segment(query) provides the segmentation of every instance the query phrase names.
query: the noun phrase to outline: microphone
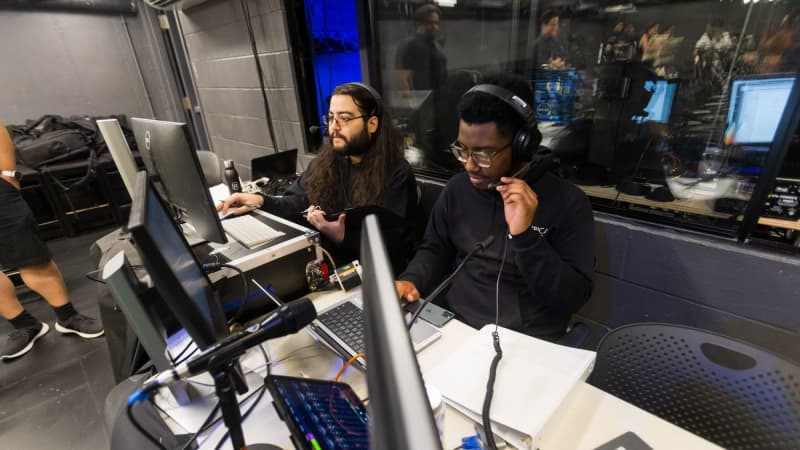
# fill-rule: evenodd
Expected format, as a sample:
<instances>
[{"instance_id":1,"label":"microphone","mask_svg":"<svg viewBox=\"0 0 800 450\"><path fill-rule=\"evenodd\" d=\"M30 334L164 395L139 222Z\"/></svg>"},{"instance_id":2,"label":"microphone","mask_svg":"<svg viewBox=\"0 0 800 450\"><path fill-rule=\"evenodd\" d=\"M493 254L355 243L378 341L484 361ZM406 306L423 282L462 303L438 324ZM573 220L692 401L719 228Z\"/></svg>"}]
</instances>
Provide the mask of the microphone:
<instances>
[{"instance_id":1,"label":"microphone","mask_svg":"<svg viewBox=\"0 0 800 450\"><path fill-rule=\"evenodd\" d=\"M427 298L423 299L409 321L408 326L410 330L419 315L423 310L425 306L438 296L450 283L453 278L460 272L465 265L477 252L482 251L490 245L495 239L494 235L488 235L485 239L476 243L473 248L465 257L455 270L429 294Z\"/></svg>"},{"instance_id":2,"label":"microphone","mask_svg":"<svg viewBox=\"0 0 800 450\"><path fill-rule=\"evenodd\" d=\"M319 126L310 126L308 129L308 131L312 134L322 133L324 130L324 128Z\"/></svg>"},{"instance_id":3,"label":"microphone","mask_svg":"<svg viewBox=\"0 0 800 450\"><path fill-rule=\"evenodd\" d=\"M304 297L285 304L262 321L249 327L241 332L224 340L191 360L176 367L156 375L141 388L139 392L149 392L183 378L197 374L227 363L244 353L248 349L267 340L284 336L295 333L311 323L317 316L317 312L310 299Z\"/></svg>"}]
</instances>

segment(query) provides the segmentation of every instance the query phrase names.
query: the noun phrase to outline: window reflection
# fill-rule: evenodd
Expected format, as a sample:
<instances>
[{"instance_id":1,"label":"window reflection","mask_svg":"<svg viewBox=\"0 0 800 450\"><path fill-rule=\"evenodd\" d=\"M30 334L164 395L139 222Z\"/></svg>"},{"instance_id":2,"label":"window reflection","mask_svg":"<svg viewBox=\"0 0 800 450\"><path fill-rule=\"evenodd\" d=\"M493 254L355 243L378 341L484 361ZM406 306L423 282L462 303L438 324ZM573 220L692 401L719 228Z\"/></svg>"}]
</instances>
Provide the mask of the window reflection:
<instances>
[{"instance_id":1,"label":"window reflection","mask_svg":"<svg viewBox=\"0 0 800 450\"><path fill-rule=\"evenodd\" d=\"M461 1L422 6L418 3L387 0L376 4L379 64L384 93L406 135L409 161L419 170L446 178L462 168L449 149L457 133L456 108L460 96L476 83L482 72L511 71L527 76L535 93L537 118L544 142L561 160L563 174L584 189L600 205L689 222L716 220L715 225L732 230L757 181L800 60L800 9L795 2L689 1L655 1L587 6L586 2Z\"/></svg>"}]
</instances>

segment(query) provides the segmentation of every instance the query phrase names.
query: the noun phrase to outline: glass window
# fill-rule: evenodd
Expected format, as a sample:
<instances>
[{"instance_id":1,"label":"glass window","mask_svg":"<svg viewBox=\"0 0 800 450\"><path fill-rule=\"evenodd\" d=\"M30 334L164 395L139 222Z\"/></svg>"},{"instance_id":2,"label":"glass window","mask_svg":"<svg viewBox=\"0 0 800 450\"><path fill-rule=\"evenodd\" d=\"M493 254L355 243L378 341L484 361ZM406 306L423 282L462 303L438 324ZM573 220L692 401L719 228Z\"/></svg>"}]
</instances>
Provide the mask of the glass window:
<instances>
[{"instance_id":1,"label":"glass window","mask_svg":"<svg viewBox=\"0 0 800 450\"><path fill-rule=\"evenodd\" d=\"M563 175L585 190L598 209L732 235L758 181L800 62L800 7L788 1L711 0L705 1L602 2L602 7L582 2L546 1L439 1L437 6L387 0L374 5L379 65L384 94L407 138L409 160L419 172L447 178L462 168L448 148L457 135L456 106L460 97L487 71L507 71L526 76L534 91L542 143L560 157ZM782 172L792 170L791 152Z\"/></svg>"}]
</instances>

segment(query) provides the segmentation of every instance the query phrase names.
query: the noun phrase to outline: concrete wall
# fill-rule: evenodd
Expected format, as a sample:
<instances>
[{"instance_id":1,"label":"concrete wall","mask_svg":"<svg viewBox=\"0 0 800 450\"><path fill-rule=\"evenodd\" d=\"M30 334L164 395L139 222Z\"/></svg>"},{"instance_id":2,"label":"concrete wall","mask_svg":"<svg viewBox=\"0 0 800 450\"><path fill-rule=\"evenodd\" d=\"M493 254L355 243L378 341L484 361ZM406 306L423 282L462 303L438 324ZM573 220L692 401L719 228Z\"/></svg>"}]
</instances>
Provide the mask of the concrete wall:
<instances>
[{"instance_id":1,"label":"concrete wall","mask_svg":"<svg viewBox=\"0 0 800 450\"><path fill-rule=\"evenodd\" d=\"M596 250L597 264L594 276L594 289L592 297L579 314L611 328L634 322L653 321L684 324L739 338L800 361L800 347L794 345L800 338L800 314L796 313L800 290L800 257L756 249L727 240L639 223L596 212Z\"/></svg>"},{"instance_id":2,"label":"concrete wall","mask_svg":"<svg viewBox=\"0 0 800 450\"><path fill-rule=\"evenodd\" d=\"M10 124L17 124L45 114L84 115L125 114L129 116L155 117L176 120L178 111L167 93L171 92L168 75L161 71L160 43L152 37L153 11L141 4L136 17L65 12L18 11L0 11L0 28L4 37L0 41L0 87L0 120ZM147 73L140 72L140 64L147 69Z\"/></svg>"},{"instance_id":3,"label":"concrete wall","mask_svg":"<svg viewBox=\"0 0 800 450\"><path fill-rule=\"evenodd\" d=\"M275 129L275 145L270 137L255 63L245 21L244 12L238 0L220 0L208 2L179 13L179 18L212 149L222 159L234 159L242 179L250 179L249 165L252 158L279 150L298 148L302 154L306 148L302 129L292 62L291 58L283 3L279 0L248 0L259 59L262 65L269 106Z\"/></svg>"}]
</instances>

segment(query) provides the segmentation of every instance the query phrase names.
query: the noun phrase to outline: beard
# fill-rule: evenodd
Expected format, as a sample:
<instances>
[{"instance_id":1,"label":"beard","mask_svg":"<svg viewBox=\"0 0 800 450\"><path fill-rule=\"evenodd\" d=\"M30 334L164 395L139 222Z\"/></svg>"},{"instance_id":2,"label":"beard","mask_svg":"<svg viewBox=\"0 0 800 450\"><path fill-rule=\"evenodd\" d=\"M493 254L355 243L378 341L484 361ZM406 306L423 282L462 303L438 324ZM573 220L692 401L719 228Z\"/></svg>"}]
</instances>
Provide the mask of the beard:
<instances>
[{"instance_id":1,"label":"beard","mask_svg":"<svg viewBox=\"0 0 800 450\"><path fill-rule=\"evenodd\" d=\"M332 143L331 144L334 150L344 156L356 156L364 154L369 149L370 143L370 136L365 128L360 134L351 139L339 134L332 136L344 140L344 145L340 146L337 146Z\"/></svg>"}]
</instances>

